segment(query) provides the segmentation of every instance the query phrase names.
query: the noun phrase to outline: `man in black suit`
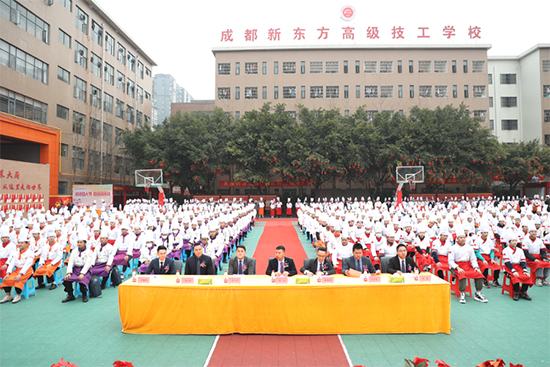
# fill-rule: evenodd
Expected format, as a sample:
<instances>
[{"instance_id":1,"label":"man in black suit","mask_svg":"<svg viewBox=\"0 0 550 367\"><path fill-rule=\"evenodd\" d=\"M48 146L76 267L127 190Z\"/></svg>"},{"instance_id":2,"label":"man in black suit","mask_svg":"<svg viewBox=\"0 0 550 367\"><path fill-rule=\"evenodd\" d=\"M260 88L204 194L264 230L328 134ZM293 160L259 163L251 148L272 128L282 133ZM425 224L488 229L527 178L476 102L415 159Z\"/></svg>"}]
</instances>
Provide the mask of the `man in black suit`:
<instances>
[{"instance_id":1,"label":"man in black suit","mask_svg":"<svg viewBox=\"0 0 550 367\"><path fill-rule=\"evenodd\" d=\"M405 245L401 244L397 246L397 255L389 260L388 265L388 273L392 274L396 273L400 275L404 273L412 273L416 270L418 270L418 266L416 264L413 259L407 256L407 249Z\"/></svg>"},{"instance_id":2,"label":"man in black suit","mask_svg":"<svg viewBox=\"0 0 550 367\"><path fill-rule=\"evenodd\" d=\"M357 243L353 245L353 256L343 259L342 266L342 274L351 277L360 277L363 272L367 269L369 273L373 273L380 274L380 270L377 271L368 257L363 256L363 249L361 243Z\"/></svg>"},{"instance_id":3,"label":"man in black suit","mask_svg":"<svg viewBox=\"0 0 550 367\"><path fill-rule=\"evenodd\" d=\"M244 245L238 245L236 249L236 256L230 259L228 265L228 274L231 275L235 274L242 275L240 274L247 275L255 275L255 270L253 264L253 260L250 258L245 256L246 254L246 249Z\"/></svg>"},{"instance_id":4,"label":"man in black suit","mask_svg":"<svg viewBox=\"0 0 550 367\"><path fill-rule=\"evenodd\" d=\"M184 275L214 275L214 270L211 258L207 255L203 255L203 247L201 243L196 243L193 248L193 256L189 257L186 262L185 266Z\"/></svg>"},{"instance_id":5,"label":"man in black suit","mask_svg":"<svg viewBox=\"0 0 550 367\"><path fill-rule=\"evenodd\" d=\"M317 247L317 258L309 263L307 267L303 267L299 270L304 274L310 276L316 275L320 276L321 275L332 275L336 273L333 266L332 262L327 257L327 249L324 247Z\"/></svg>"},{"instance_id":6,"label":"man in black suit","mask_svg":"<svg viewBox=\"0 0 550 367\"><path fill-rule=\"evenodd\" d=\"M276 276L284 275L285 276L293 276L297 274L297 271L293 259L285 256L285 246L276 246L276 254L275 258L269 260L268 266L266 271L266 275L271 275L272 272L274 272Z\"/></svg>"},{"instance_id":7,"label":"man in black suit","mask_svg":"<svg viewBox=\"0 0 550 367\"><path fill-rule=\"evenodd\" d=\"M155 275L170 274L176 274L175 264L173 259L166 258L167 254L167 248L162 245L158 247L157 252L158 258L153 259L149 264L145 274L151 274L153 271Z\"/></svg>"}]
</instances>

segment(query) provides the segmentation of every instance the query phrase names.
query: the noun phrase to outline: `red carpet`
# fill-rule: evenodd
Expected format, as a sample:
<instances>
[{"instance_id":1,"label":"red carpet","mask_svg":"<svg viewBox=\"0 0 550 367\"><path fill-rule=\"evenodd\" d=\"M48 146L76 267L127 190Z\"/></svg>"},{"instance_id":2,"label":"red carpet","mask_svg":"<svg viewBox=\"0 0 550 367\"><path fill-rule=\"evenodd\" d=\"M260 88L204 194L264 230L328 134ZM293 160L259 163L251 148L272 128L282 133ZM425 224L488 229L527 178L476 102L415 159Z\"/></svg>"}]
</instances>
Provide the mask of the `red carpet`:
<instances>
[{"instance_id":1,"label":"red carpet","mask_svg":"<svg viewBox=\"0 0 550 367\"><path fill-rule=\"evenodd\" d=\"M292 223L296 221L295 217L294 219L281 219L265 220L265 226L255 251L253 257L257 259L256 268L256 274L265 274L267 267L269 258L275 257L275 248L280 245L284 245L286 250L285 255L293 259L298 271L303 265L303 261L306 257L306 254L299 239L298 235Z\"/></svg>"},{"instance_id":2,"label":"red carpet","mask_svg":"<svg viewBox=\"0 0 550 367\"><path fill-rule=\"evenodd\" d=\"M214 352L211 357L208 366L216 367L258 366L269 367L273 366L320 367L329 367L350 366L339 339L336 335L317 335L313 336L303 335L298 336L286 335L244 335L234 334L220 336Z\"/></svg>"}]
</instances>

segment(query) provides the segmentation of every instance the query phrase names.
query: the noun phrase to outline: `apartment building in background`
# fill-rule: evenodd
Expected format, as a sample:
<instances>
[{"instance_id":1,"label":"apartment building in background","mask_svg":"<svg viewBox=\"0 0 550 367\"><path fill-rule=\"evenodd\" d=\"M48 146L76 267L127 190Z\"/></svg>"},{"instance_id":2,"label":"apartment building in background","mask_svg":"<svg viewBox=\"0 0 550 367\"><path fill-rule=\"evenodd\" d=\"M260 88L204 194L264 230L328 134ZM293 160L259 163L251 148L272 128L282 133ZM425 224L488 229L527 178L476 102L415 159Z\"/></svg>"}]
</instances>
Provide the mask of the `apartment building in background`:
<instances>
[{"instance_id":1,"label":"apartment building in background","mask_svg":"<svg viewBox=\"0 0 550 367\"><path fill-rule=\"evenodd\" d=\"M153 79L153 108L156 109L153 120L153 126L162 123L165 119L171 115L172 109L171 107L172 103L189 103L193 101L193 97L182 87L178 85L175 78L171 75L167 74L156 74Z\"/></svg>"},{"instance_id":2,"label":"apartment building in background","mask_svg":"<svg viewBox=\"0 0 550 367\"><path fill-rule=\"evenodd\" d=\"M59 131L60 135L58 182L50 183L50 194L71 194L73 184L97 184L133 185L133 173L123 151L122 132L151 122L152 108L152 70L156 63L94 0L48 0L44 1L14 0L0 0L0 117L20 120L27 124L40 124ZM2 143L17 148L22 140L2 138ZM27 135L28 142L32 143L33 137ZM25 149L10 149L14 151Z\"/></svg>"}]
</instances>

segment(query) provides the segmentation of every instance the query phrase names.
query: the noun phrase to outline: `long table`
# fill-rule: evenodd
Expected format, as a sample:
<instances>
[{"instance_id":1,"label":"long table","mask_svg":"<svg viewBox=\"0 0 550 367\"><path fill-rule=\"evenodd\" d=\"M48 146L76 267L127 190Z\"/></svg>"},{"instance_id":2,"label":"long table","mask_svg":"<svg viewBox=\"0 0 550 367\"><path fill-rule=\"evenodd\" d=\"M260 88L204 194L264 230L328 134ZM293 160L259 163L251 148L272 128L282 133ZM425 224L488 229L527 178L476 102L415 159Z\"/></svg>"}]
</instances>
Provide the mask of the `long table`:
<instances>
[{"instance_id":1,"label":"long table","mask_svg":"<svg viewBox=\"0 0 550 367\"><path fill-rule=\"evenodd\" d=\"M227 334L231 333L272 334L356 334L379 333L450 333L450 284L431 274L430 282L419 282L406 276L405 283L389 283L389 275L382 275L379 283L367 283L360 279L334 275L334 284L319 284L313 277L310 284L295 284L296 277L289 278L288 284L273 284L270 277L263 275L241 277L241 284L225 284L222 276L213 276L213 285L198 285L198 275L193 280L193 284L176 284L176 275L159 276L139 277L139 282L129 279L119 286L119 310L124 332L140 334Z\"/></svg>"}]
</instances>

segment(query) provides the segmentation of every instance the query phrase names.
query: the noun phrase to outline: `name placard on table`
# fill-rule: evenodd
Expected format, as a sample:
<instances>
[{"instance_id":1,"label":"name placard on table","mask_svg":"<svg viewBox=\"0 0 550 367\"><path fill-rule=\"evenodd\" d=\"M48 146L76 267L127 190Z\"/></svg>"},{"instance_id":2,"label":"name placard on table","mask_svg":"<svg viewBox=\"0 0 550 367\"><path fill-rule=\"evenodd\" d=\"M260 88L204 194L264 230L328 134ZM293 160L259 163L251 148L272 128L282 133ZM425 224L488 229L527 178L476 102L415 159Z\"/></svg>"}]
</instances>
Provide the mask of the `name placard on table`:
<instances>
[{"instance_id":1,"label":"name placard on table","mask_svg":"<svg viewBox=\"0 0 550 367\"><path fill-rule=\"evenodd\" d=\"M183 284L194 284L194 278L190 277L183 277L181 278L180 279L180 283Z\"/></svg>"},{"instance_id":2,"label":"name placard on table","mask_svg":"<svg viewBox=\"0 0 550 367\"><path fill-rule=\"evenodd\" d=\"M241 277L229 277L228 280L228 284L235 284L240 285L241 283Z\"/></svg>"},{"instance_id":3,"label":"name placard on table","mask_svg":"<svg viewBox=\"0 0 550 367\"><path fill-rule=\"evenodd\" d=\"M372 275L368 277L368 283L381 283L381 276L372 276Z\"/></svg>"},{"instance_id":4,"label":"name placard on table","mask_svg":"<svg viewBox=\"0 0 550 367\"><path fill-rule=\"evenodd\" d=\"M321 279L321 284L334 284L334 278L330 276L322 276Z\"/></svg>"},{"instance_id":5,"label":"name placard on table","mask_svg":"<svg viewBox=\"0 0 550 367\"><path fill-rule=\"evenodd\" d=\"M419 275L419 282L431 282L432 278L431 279L431 275Z\"/></svg>"},{"instance_id":6,"label":"name placard on table","mask_svg":"<svg viewBox=\"0 0 550 367\"><path fill-rule=\"evenodd\" d=\"M274 283L278 285L283 284L288 284L288 277L280 276L282 277L275 277L275 281Z\"/></svg>"},{"instance_id":7,"label":"name placard on table","mask_svg":"<svg viewBox=\"0 0 550 367\"><path fill-rule=\"evenodd\" d=\"M137 279L137 283L140 284L150 284L150 277L148 276L138 276Z\"/></svg>"}]
</instances>

